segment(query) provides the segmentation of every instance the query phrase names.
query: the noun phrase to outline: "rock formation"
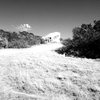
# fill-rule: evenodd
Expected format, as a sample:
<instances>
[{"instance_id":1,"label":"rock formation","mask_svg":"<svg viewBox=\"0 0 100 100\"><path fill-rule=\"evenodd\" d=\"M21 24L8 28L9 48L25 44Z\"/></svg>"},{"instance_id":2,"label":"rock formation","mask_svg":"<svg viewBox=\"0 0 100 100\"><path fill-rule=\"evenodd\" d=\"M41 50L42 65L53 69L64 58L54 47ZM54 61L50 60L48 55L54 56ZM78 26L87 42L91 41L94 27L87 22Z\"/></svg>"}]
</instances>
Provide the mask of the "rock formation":
<instances>
[{"instance_id":1,"label":"rock formation","mask_svg":"<svg viewBox=\"0 0 100 100\"><path fill-rule=\"evenodd\" d=\"M42 37L45 43L59 43L60 41L60 33L58 32L52 32L54 33L50 33L47 35Z\"/></svg>"}]
</instances>

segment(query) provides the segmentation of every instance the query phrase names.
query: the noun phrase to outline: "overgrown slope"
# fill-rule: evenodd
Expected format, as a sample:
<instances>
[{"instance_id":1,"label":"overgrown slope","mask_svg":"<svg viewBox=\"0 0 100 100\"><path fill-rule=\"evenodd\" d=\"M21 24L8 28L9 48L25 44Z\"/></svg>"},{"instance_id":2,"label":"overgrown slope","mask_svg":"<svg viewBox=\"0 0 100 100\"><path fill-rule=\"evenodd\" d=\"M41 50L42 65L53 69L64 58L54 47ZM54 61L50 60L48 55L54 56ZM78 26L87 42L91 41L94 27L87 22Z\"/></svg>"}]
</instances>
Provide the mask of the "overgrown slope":
<instances>
[{"instance_id":1,"label":"overgrown slope","mask_svg":"<svg viewBox=\"0 0 100 100\"><path fill-rule=\"evenodd\" d=\"M100 62L95 60L78 58L66 57L64 55L60 55L53 51L51 51L57 48L62 46L60 45L62 44L47 44L49 45L44 45L32 47L32 48L23 49L17 50L19 49L0 50L0 100L99 100L100 96Z\"/></svg>"}]
</instances>

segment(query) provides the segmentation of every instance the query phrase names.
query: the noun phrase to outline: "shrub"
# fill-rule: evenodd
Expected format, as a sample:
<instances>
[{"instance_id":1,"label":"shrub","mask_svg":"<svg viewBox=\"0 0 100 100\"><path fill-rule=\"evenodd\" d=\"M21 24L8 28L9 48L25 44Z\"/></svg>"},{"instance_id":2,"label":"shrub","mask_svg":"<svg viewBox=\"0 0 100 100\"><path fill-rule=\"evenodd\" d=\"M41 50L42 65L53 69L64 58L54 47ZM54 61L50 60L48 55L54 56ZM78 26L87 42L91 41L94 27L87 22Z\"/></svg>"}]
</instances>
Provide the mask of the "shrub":
<instances>
[{"instance_id":1,"label":"shrub","mask_svg":"<svg viewBox=\"0 0 100 100\"><path fill-rule=\"evenodd\" d=\"M57 51L57 52L62 54L65 53L67 55L71 55L80 57L95 58L100 58L100 21L95 21L94 25L93 26L90 24L83 24L79 27L75 27L73 30L73 39L70 39L66 41L64 41L65 47L61 48L58 50Z\"/></svg>"},{"instance_id":2,"label":"shrub","mask_svg":"<svg viewBox=\"0 0 100 100\"><path fill-rule=\"evenodd\" d=\"M1 37L0 44L0 48L24 48L31 47L31 46L43 43L42 40L43 39L39 36L34 35L33 33L29 33L25 31L17 33L15 32L9 32L2 30L0 30L0 39Z\"/></svg>"},{"instance_id":3,"label":"shrub","mask_svg":"<svg viewBox=\"0 0 100 100\"><path fill-rule=\"evenodd\" d=\"M9 42L8 48L25 48L30 47L26 41L22 40L11 40L13 41Z\"/></svg>"},{"instance_id":4,"label":"shrub","mask_svg":"<svg viewBox=\"0 0 100 100\"><path fill-rule=\"evenodd\" d=\"M1 38L0 36L0 48L8 48L8 42L6 38Z\"/></svg>"}]
</instances>

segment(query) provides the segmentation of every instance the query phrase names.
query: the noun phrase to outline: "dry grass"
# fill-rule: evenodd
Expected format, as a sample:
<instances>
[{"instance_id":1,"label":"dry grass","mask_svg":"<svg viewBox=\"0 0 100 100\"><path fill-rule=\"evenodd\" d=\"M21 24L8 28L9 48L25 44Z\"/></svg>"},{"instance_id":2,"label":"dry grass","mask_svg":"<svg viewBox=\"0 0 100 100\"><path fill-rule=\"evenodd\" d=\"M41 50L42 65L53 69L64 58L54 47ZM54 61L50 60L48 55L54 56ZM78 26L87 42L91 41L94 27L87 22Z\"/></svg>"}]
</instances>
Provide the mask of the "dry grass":
<instances>
[{"instance_id":1,"label":"dry grass","mask_svg":"<svg viewBox=\"0 0 100 100\"><path fill-rule=\"evenodd\" d=\"M1 50L0 57L0 100L100 100L100 62L96 60L89 59L85 59L69 57L65 57L62 55L60 55L50 50L52 50L62 45L55 44L53 45L49 44L49 46L45 45L33 47L29 49L12 50Z\"/></svg>"}]
</instances>

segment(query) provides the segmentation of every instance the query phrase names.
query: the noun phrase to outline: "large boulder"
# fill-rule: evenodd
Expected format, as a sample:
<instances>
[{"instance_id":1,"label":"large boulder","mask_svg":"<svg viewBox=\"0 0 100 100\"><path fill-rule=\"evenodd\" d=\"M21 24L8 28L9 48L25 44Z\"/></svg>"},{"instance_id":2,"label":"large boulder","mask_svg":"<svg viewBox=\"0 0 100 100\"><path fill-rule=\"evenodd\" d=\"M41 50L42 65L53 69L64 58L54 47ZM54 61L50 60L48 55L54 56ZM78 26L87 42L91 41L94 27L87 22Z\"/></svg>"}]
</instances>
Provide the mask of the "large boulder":
<instances>
[{"instance_id":1,"label":"large boulder","mask_svg":"<svg viewBox=\"0 0 100 100\"><path fill-rule=\"evenodd\" d=\"M60 32L52 32L54 33L50 33L47 35L42 37L42 39L43 39L45 43L59 43L60 41Z\"/></svg>"}]
</instances>

